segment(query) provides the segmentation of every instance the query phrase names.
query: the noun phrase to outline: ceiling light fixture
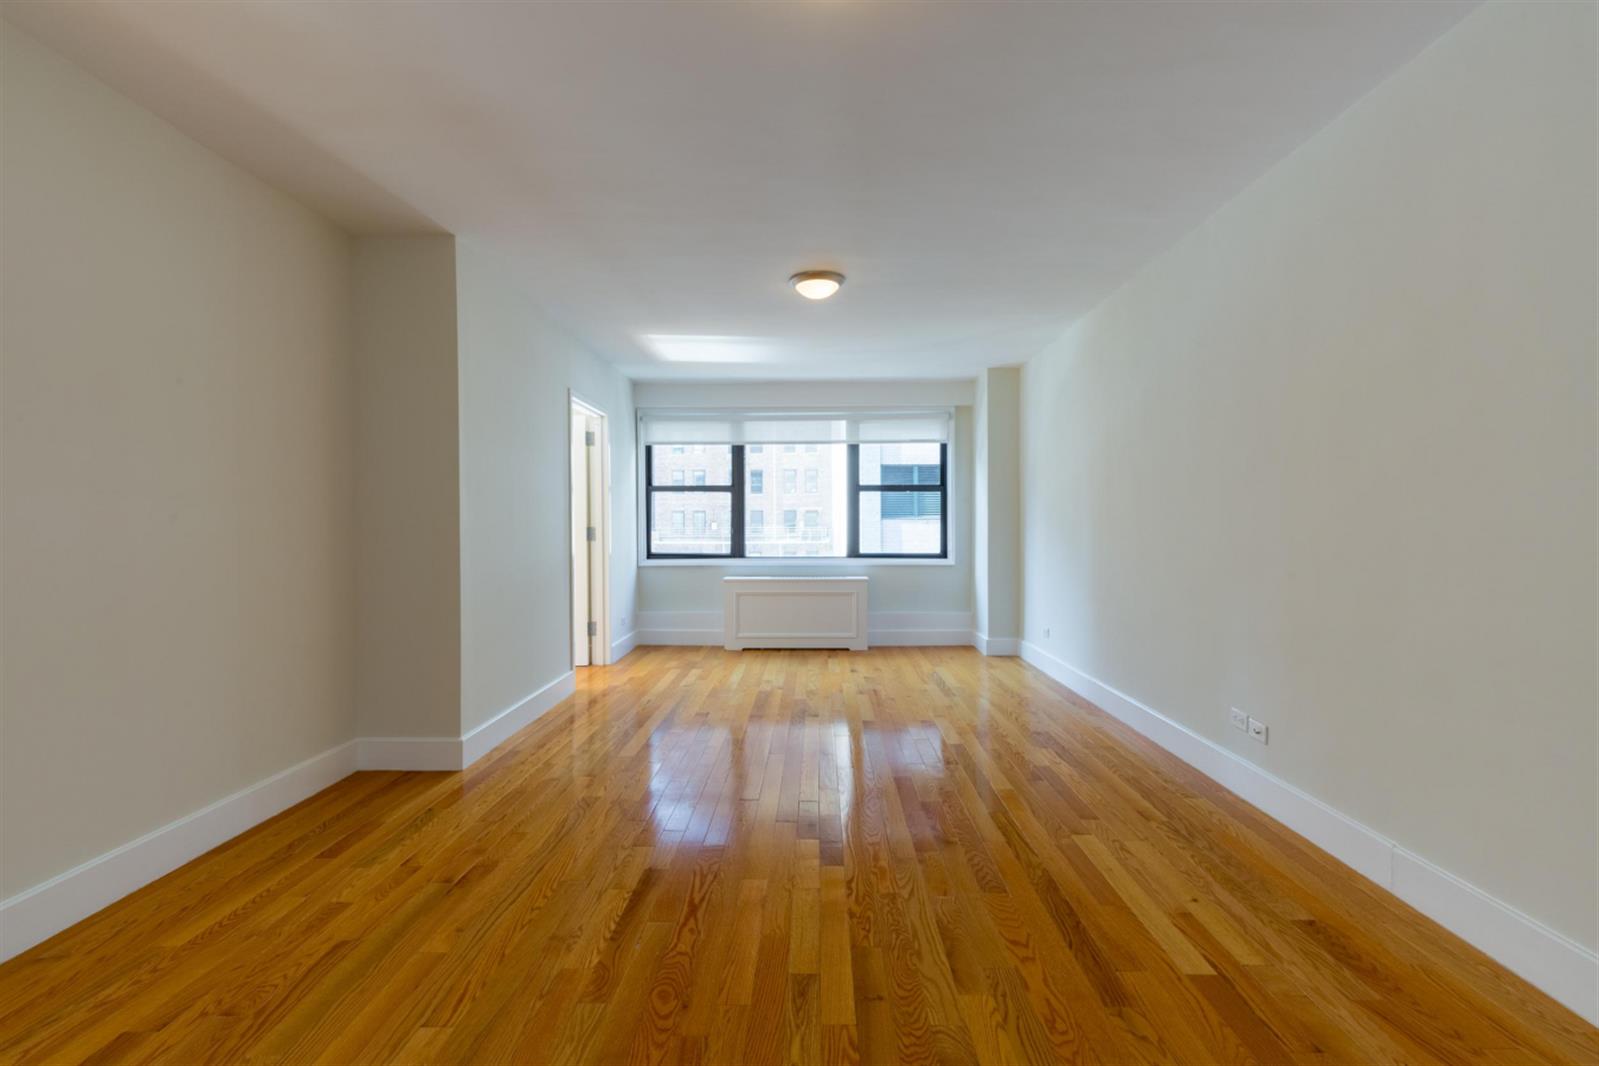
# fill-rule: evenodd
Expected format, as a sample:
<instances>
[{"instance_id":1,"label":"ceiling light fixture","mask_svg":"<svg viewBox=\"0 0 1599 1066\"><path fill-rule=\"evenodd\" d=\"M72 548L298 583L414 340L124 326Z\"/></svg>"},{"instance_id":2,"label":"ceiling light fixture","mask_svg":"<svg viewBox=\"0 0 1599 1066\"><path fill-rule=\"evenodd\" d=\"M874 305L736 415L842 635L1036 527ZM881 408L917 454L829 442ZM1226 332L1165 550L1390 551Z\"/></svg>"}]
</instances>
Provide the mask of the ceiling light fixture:
<instances>
[{"instance_id":1,"label":"ceiling light fixture","mask_svg":"<svg viewBox=\"0 0 1599 1066\"><path fill-rule=\"evenodd\" d=\"M811 270L794 274L790 279L790 283L801 296L811 300L824 300L838 291L845 279L843 274L834 271L818 270Z\"/></svg>"}]
</instances>

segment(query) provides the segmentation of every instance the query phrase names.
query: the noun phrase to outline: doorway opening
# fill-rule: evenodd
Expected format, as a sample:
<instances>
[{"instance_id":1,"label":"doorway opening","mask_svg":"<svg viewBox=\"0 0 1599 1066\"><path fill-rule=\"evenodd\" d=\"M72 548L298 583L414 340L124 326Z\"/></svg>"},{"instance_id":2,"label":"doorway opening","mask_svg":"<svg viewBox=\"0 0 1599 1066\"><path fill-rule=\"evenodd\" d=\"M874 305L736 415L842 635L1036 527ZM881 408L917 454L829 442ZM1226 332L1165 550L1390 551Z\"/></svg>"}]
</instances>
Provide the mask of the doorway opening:
<instances>
[{"instance_id":1,"label":"doorway opening","mask_svg":"<svg viewBox=\"0 0 1599 1066\"><path fill-rule=\"evenodd\" d=\"M609 589L610 523L608 500L610 458L608 446L607 418L603 411L571 393L570 410L569 454L572 634L572 661L575 668L610 663Z\"/></svg>"}]
</instances>

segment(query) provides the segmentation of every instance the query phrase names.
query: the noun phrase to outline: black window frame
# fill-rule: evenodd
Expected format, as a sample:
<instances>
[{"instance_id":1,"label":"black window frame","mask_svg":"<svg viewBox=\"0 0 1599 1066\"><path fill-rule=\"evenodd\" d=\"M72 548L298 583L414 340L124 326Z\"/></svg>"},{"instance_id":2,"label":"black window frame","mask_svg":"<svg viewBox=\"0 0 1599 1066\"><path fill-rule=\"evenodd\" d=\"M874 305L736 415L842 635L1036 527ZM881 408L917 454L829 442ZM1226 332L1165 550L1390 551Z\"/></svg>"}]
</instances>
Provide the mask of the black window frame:
<instances>
[{"instance_id":1,"label":"black window frame","mask_svg":"<svg viewBox=\"0 0 1599 1066\"><path fill-rule=\"evenodd\" d=\"M651 445L645 449L645 478L646 550L648 559L720 560L744 557L744 455L742 446L731 445L731 470L730 483L726 485L656 484L654 478L653 450L655 446ZM729 552L722 554L692 553L665 553L653 551L654 498L656 493L673 494L692 493L696 494L727 493L731 498Z\"/></svg>"},{"instance_id":2,"label":"black window frame","mask_svg":"<svg viewBox=\"0 0 1599 1066\"><path fill-rule=\"evenodd\" d=\"M868 560L916 560L934 562L949 559L949 488L948 443L939 443L939 481L935 484L860 484L860 444L848 444L847 473L846 555L825 557ZM647 560L714 561L751 558L745 554L746 480L745 445L731 445L731 485L657 485L654 480L653 445L645 445L644 453L645 556ZM895 492L937 493L940 500L940 550L936 553L867 553L860 550L860 497L862 492L890 493ZM729 552L720 554L657 552L653 546L655 493L684 493L726 493L731 496L731 523ZM778 561L785 557L757 556L756 561Z\"/></svg>"}]
</instances>

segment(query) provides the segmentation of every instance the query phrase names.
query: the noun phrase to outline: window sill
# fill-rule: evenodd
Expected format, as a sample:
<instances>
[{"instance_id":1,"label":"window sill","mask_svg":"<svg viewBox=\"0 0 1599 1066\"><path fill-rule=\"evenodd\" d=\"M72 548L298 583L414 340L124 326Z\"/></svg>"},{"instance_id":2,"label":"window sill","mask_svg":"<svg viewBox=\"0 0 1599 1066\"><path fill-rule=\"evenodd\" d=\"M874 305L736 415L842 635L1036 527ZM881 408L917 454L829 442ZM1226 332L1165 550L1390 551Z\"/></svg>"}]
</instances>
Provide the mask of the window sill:
<instances>
[{"instance_id":1,"label":"window sill","mask_svg":"<svg viewBox=\"0 0 1599 1066\"><path fill-rule=\"evenodd\" d=\"M885 558L881 559L838 557L770 557L765 558L701 559L657 559L641 558L638 562L639 568L658 567L691 567L725 569L768 568L792 569L839 568L866 568L908 566L919 567L956 565L956 560L948 558Z\"/></svg>"}]
</instances>

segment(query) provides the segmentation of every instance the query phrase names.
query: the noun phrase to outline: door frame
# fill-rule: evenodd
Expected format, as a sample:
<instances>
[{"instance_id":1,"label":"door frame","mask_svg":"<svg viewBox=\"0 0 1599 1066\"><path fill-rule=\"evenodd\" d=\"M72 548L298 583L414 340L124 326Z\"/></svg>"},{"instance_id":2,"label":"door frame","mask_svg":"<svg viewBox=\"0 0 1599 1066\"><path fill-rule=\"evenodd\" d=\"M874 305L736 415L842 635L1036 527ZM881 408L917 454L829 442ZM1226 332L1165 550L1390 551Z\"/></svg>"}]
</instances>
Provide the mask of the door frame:
<instances>
[{"instance_id":1,"label":"door frame","mask_svg":"<svg viewBox=\"0 0 1599 1066\"><path fill-rule=\"evenodd\" d=\"M575 458L571 424L574 410L600 421L596 441L599 477L598 508L595 545L589 558L591 618L595 625L589 661L591 665L607 665L612 661L610 565L612 546L612 535L610 419L604 409L569 387L565 418L567 449L567 550L568 592L567 630L571 640L575 642L574 625L577 592L573 564L576 545L573 539L575 520L573 501L575 483L572 472ZM576 662L576 646L570 646L569 664Z\"/></svg>"}]
</instances>

